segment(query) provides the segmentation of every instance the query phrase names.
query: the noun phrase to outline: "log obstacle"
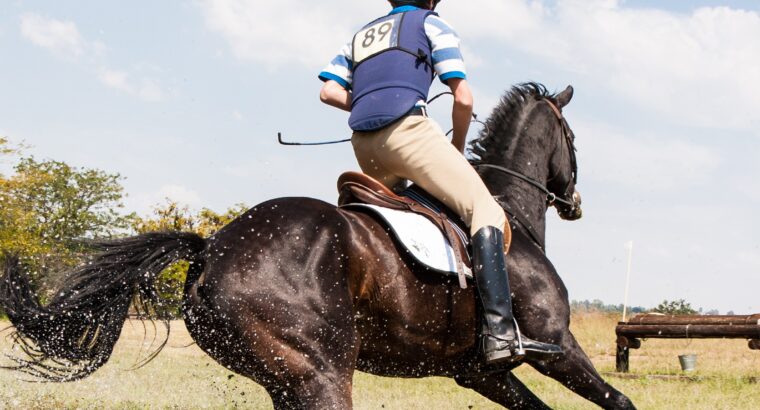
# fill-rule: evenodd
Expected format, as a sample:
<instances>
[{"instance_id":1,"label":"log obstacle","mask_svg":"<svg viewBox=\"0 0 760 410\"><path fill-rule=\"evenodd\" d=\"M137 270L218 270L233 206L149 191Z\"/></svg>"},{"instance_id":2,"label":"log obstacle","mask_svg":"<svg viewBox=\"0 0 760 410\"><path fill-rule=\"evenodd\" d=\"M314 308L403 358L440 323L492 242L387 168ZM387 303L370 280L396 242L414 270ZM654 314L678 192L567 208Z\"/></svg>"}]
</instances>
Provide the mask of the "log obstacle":
<instances>
[{"instance_id":1,"label":"log obstacle","mask_svg":"<svg viewBox=\"0 0 760 410\"><path fill-rule=\"evenodd\" d=\"M616 368L618 372L629 372L629 350L641 348L641 339L652 338L680 339L703 338L718 338L749 339L748 348L755 350L760 350L760 314L748 315L682 315L638 314L626 322L619 322L616 328L617 341Z\"/></svg>"}]
</instances>

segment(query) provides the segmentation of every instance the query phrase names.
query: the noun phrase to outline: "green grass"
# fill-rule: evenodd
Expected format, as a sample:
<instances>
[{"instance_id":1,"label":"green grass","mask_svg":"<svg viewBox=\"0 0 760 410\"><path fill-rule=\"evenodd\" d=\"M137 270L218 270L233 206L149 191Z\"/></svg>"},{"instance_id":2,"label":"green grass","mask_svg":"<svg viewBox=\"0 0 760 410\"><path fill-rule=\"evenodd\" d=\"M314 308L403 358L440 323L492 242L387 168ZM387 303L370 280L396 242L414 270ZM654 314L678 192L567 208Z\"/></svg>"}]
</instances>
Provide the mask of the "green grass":
<instances>
[{"instance_id":1,"label":"green grass","mask_svg":"<svg viewBox=\"0 0 760 410\"><path fill-rule=\"evenodd\" d=\"M21 380L25 377L13 372L0 371L0 409L11 408L45 409L54 408L77 409L114 408L118 409L257 408L271 408L271 402L262 388L251 381L225 370L193 345L188 347L192 342L181 322L174 322L169 346L152 362L141 369L131 370L143 346L143 330L139 322L128 322L110 362L86 380L67 384L30 383ZM613 374L615 365L614 328L616 317L597 313L573 316L573 330L597 368L611 384L629 396L640 409L757 409L760 402L760 352L749 350L743 340L648 340L643 342L642 349L631 351L631 373L639 378L624 379ZM430 378L416 380L385 378L356 373L354 383L354 402L357 409L397 409L418 408L463 409L490 409L499 407L471 391L459 387L450 379ZM555 409L586 409L595 407L556 382L541 375L526 365L516 370L516 374L537 394ZM698 353L697 369L688 380L676 378L681 373L677 356L684 353ZM8 341L0 337L0 353L11 353ZM656 379L660 375L672 375L672 379Z\"/></svg>"}]
</instances>

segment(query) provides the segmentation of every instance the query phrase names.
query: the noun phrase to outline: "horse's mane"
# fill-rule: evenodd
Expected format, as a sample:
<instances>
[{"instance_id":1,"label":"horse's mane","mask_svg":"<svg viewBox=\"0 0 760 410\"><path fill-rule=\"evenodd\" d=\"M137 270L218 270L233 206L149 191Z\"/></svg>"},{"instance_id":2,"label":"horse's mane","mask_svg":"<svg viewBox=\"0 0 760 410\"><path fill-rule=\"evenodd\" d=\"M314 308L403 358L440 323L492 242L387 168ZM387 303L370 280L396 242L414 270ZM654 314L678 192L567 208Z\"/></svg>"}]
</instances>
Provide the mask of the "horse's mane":
<instances>
[{"instance_id":1,"label":"horse's mane","mask_svg":"<svg viewBox=\"0 0 760 410\"><path fill-rule=\"evenodd\" d=\"M524 117L524 109L530 102L546 98L556 104L555 94L551 94L544 85L534 82L528 82L514 86L503 95L499 104L495 107L477 138L471 141L469 151L471 155L470 163L477 164L495 162L491 157L505 151L511 140L515 137Z\"/></svg>"}]
</instances>

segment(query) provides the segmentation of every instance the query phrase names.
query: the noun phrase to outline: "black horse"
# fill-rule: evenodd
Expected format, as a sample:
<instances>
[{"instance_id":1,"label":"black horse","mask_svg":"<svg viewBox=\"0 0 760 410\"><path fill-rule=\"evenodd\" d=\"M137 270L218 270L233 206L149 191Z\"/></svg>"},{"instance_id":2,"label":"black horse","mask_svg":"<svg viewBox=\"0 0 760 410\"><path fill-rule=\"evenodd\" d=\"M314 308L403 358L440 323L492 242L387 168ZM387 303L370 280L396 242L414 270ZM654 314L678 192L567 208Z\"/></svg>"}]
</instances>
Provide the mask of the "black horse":
<instances>
[{"instance_id":1,"label":"black horse","mask_svg":"<svg viewBox=\"0 0 760 410\"><path fill-rule=\"evenodd\" d=\"M455 280L433 274L407 258L384 228L372 216L308 198L280 198L259 204L207 239L189 233L153 233L99 244L101 252L89 263L70 273L63 289L45 306L40 305L17 264L9 263L0 286L0 302L16 328L16 340L27 354L13 368L55 381L75 380L91 374L108 360L134 298L135 306L148 311L160 301L153 284L156 274L179 259L191 262L184 290L183 317L195 342L222 365L261 384L268 391L276 408L351 408L352 375L356 369L379 375L405 377L446 376L509 408L544 408L548 407L510 372L511 368L482 369L476 348L477 304L473 288L460 289ZM480 137L472 142L473 163L492 192L512 217L513 240L508 262L517 319L524 334L533 339L562 345L565 355L548 361L525 360L529 365L604 408L634 408L629 399L603 381L569 330L570 313L566 288L544 252L545 213L552 203L564 219L580 218L580 198L575 189L574 137L560 111L572 98L572 87L554 96L542 86L532 83L510 89L492 115Z\"/></svg>"}]
</instances>

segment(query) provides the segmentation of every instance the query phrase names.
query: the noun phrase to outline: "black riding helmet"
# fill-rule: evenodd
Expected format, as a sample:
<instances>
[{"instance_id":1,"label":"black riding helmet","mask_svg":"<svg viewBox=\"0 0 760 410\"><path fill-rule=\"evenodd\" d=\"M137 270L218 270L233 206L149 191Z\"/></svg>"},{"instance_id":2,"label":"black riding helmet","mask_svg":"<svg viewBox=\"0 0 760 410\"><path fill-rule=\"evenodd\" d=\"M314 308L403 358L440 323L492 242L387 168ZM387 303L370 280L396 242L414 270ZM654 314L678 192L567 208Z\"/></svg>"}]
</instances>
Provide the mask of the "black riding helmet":
<instances>
[{"instance_id":1,"label":"black riding helmet","mask_svg":"<svg viewBox=\"0 0 760 410\"><path fill-rule=\"evenodd\" d=\"M428 0L389 0L395 7L409 5L418 7L423 8L427 8L428 4ZM442 0L433 0L433 5L432 10L436 9L437 4Z\"/></svg>"}]
</instances>

